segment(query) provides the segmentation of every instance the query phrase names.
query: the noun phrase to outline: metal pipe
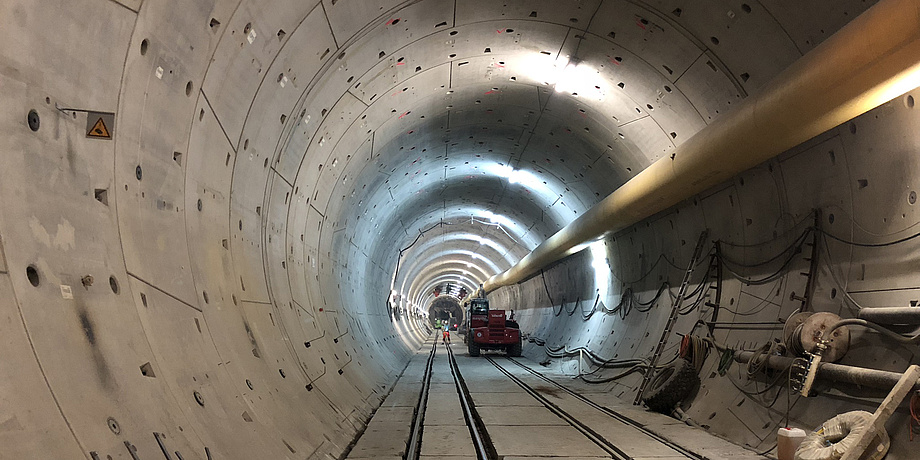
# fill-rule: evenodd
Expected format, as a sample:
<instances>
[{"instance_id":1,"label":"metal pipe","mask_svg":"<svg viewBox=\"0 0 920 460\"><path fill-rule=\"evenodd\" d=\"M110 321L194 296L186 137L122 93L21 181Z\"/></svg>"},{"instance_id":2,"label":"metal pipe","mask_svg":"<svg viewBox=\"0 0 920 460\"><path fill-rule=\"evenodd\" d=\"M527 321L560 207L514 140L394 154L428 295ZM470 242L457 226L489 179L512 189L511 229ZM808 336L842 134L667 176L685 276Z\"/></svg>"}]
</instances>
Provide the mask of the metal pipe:
<instances>
[{"instance_id":1,"label":"metal pipe","mask_svg":"<svg viewBox=\"0 0 920 460\"><path fill-rule=\"evenodd\" d=\"M549 264L581 250L580 246L605 234L621 230L726 180L854 117L858 116L920 85L920 3L915 0L882 0L779 74L755 96L748 97L734 111L720 118L681 145L672 155L655 162L545 241L510 269L489 279L484 286L487 291L522 281Z\"/></svg>"},{"instance_id":2,"label":"metal pipe","mask_svg":"<svg viewBox=\"0 0 920 460\"><path fill-rule=\"evenodd\" d=\"M860 319L880 324L897 325L920 325L920 308L916 307L874 307L870 308L862 308L856 316Z\"/></svg>"},{"instance_id":3,"label":"metal pipe","mask_svg":"<svg viewBox=\"0 0 920 460\"><path fill-rule=\"evenodd\" d=\"M817 375L819 379L837 382L841 382L885 390L889 390L897 384L902 375L902 373L822 362L818 368ZM780 370L788 369L792 364L793 358L771 355L766 358L765 363L767 367ZM763 357L762 353L747 351L739 351L734 354L735 361L745 363L756 355ZM920 390L920 384L915 383L915 389Z\"/></svg>"}]
</instances>

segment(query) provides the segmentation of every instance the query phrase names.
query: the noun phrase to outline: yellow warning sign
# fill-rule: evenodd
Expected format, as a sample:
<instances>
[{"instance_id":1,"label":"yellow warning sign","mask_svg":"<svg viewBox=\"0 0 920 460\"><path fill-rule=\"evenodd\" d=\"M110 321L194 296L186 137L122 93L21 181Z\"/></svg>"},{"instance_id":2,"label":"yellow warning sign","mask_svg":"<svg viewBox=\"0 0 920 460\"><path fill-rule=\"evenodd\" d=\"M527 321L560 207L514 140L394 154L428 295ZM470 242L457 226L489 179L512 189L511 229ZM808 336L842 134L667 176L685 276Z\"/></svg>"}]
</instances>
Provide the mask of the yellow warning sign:
<instances>
[{"instance_id":1,"label":"yellow warning sign","mask_svg":"<svg viewBox=\"0 0 920 460\"><path fill-rule=\"evenodd\" d=\"M95 139L112 140L114 133L114 126L115 120L114 113L88 111L87 113L86 126L86 137Z\"/></svg>"},{"instance_id":2,"label":"yellow warning sign","mask_svg":"<svg viewBox=\"0 0 920 460\"><path fill-rule=\"evenodd\" d=\"M111 135L102 118L100 117L93 126L87 134L88 137L107 138L111 138Z\"/></svg>"}]
</instances>

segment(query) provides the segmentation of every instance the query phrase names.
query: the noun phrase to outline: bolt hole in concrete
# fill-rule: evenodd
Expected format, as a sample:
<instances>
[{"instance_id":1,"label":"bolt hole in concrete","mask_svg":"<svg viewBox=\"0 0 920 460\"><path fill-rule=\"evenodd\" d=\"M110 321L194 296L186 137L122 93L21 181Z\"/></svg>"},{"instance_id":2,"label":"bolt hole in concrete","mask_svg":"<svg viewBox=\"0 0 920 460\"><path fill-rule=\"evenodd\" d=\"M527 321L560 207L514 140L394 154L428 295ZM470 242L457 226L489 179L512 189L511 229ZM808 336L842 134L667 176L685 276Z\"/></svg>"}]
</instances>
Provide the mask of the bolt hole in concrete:
<instances>
[{"instance_id":1,"label":"bolt hole in concrete","mask_svg":"<svg viewBox=\"0 0 920 460\"><path fill-rule=\"evenodd\" d=\"M108 205L107 194L107 189L94 189L94 198L101 203L105 205Z\"/></svg>"},{"instance_id":2,"label":"bolt hole in concrete","mask_svg":"<svg viewBox=\"0 0 920 460\"><path fill-rule=\"evenodd\" d=\"M911 109L913 108L915 104L914 97L911 95L907 95L905 98L905 103L906 107Z\"/></svg>"},{"instance_id":3,"label":"bolt hole in concrete","mask_svg":"<svg viewBox=\"0 0 920 460\"><path fill-rule=\"evenodd\" d=\"M114 418L110 417L107 420L107 424L110 430L115 434L120 434L121 431L118 423Z\"/></svg>"},{"instance_id":4,"label":"bolt hole in concrete","mask_svg":"<svg viewBox=\"0 0 920 460\"><path fill-rule=\"evenodd\" d=\"M143 39L140 45L140 52L141 56L146 55L148 48L149 43L147 39Z\"/></svg>"},{"instance_id":5,"label":"bolt hole in concrete","mask_svg":"<svg viewBox=\"0 0 920 460\"><path fill-rule=\"evenodd\" d=\"M253 390L254 388L252 382L248 379L246 379L245 382L247 386L250 390Z\"/></svg>"},{"instance_id":6,"label":"bolt hole in concrete","mask_svg":"<svg viewBox=\"0 0 920 460\"><path fill-rule=\"evenodd\" d=\"M209 304L209 297L207 292L205 291L202 292L203 298L206 304Z\"/></svg>"},{"instance_id":7,"label":"bolt hole in concrete","mask_svg":"<svg viewBox=\"0 0 920 460\"><path fill-rule=\"evenodd\" d=\"M140 370L143 376L153 378L157 377L156 376L153 370L152 366L150 362L148 362L140 366Z\"/></svg>"},{"instance_id":8,"label":"bolt hole in concrete","mask_svg":"<svg viewBox=\"0 0 920 460\"><path fill-rule=\"evenodd\" d=\"M119 286L117 281L115 277L114 276L110 276L109 280L109 284L111 289L114 294L118 294L119 292Z\"/></svg>"},{"instance_id":9,"label":"bolt hole in concrete","mask_svg":"<svg viewBox=\"0 0 920 460\"><path fill-rule=\"evenodd\" d=\"M193 87L193 83L190 81L188 81L186 87L186 95L190 97L192 93Z\"/></svg>"},{"instance_id":10,"label":"bolt hole in concrete","mask_svg":"<svg viewBox=\"0 0 920 460\"><path fill-rule=\"evenodd\" d=\"M193 396L195 400L199 405L203 407L204 405L204 401L202 396L199 392L195 391L194 390L193 395Z\"/></svg>"},{"instance_id":11,"label":"bolt hole in concrete","mask_svg":"<svg viewBox=\"0 0 920 460\"><path fill-rule=\"evenodd\" d=\"M37 287L40 285L40 278L39 274L37 270L33 265L29 265L26 270L27 277L32 286Z\"/></svg>"},{"instance_id":12,"label":"bolt hole in concrete","mask_svg":"<svg viewBox=\"0 0 920 460\"><path fill-rule=\"evenodd\" d=\"M139 165L137 165L135 171L137 180L142 180L143 173L142 171L142 167Z\"/></svg>"},{"instance_id":13,"label":"bolt hole in concrete","mask_svg":"<svg viewBox=\"0 0 920 460\"><path fill-rule=\"evenodd\" d=\"M284 371L282 370L284 369L279 369L279 372L282 378L286 378L286 375Z\"/></svg>"},{"instance_id":14,"label":"bolt hole in concrete","mask_svg":"<svg viewBox=\"0 0 920 460\"><path fill-rule=\"evenodd\" d=\"M909 194L908 200L911 205L915 204L917 200L917 195L915 191L911 191Z\"/></svg>"},{"instance_id":15,"label":"bolt hole in concrete","mask_svg":"<svg viewBox=\"0 0 920 460\"><path fill-rule=\"evenodd\" d=\"M29 111L27 118L28 125L33 132L37 132L40 127L40 116L35 109Z\"/></svg>"}]
</instances>

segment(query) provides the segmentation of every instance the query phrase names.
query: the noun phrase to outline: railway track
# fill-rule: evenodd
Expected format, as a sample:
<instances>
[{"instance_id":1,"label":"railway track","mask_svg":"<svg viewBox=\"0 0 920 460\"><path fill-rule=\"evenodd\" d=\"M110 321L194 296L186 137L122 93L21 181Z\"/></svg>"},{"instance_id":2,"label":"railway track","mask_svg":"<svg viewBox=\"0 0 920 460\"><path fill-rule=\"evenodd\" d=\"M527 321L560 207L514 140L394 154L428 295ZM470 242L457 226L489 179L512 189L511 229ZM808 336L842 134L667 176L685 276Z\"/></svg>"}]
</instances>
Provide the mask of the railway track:
<instances>
[{"instance_id":1,"label":"railway track","mask_svg":"<svg viewBox=\"0 0 920 460\"><path fill-rule=\"evenodd\" d=\"M451 371L460 399L461 406L466 424L470 431L471 436L478 460L494 460L498 458L497 454L489 436L485 425L482 421L475 409L472 398L460 371L453 353L450 344L446 344L447 348Z\"/></svg>"},{"instance_id":2,"label":"railway track","mask_svg":"<svg viewBox=\"0 0 920 460\"><path fill-rule=\"evenodd\" d=\"M488 361L507 377L523 389L528 394L539 402L551 412L562 419L613 458L623 460L629 460L631 457L622 450L573 416L538 392L525 382L497 363L495 359L491 357L484 357Z\"/></svg>"},{"instance_id":3,"label":"railway track","mask_svg":"<svg viewBox=\"0 0 920 460\"><path fill-rule=\"evenodd\" d=\"M411 433L406 452L405 459L410 460L417 460L420 456L421 451L422 431L424 424L424 417L427 406L428 393L429 391L433 365L436 354L437 344L437 340L434 341L428 358L418 402L414 411L411 428Z\"/></svg>"},{"instance_id":4,"label":"railway track","mask_svg":"<svg viewBox=\"0 0 920 460\"><path fill-rule=\"evenodd\" d=\"M498 457L492 444L485 426L476 412L471 396L454 357L450 344L445 344L451 373L459 398L464 419L469 431L477 459L482 460L497 460ZM411 432L404 460L418 460L421 456L426 412L433 369L437 354L437 340L432 345L426 366L418 402L414 411L411 427Z\"/></svg>"},{"instance_id":5,"label":"railway track","mask_svg":"<svg viewBox=\"0 0 920 460\"><path fill-rule=\"evenodd\" d=\"M502 373L545 407L578 431L589 440L615 459L630 460L634 457L596 431L536 390L530 385L504 367L494 357L485 358ZM641 424L618 412L594 402L580 394L558 383L512 358L505 357L504 359L525 370L544 381L572 396L579 401L620 422L634 428L650 438L674 450L675 456L679 455L688 458L702 460L707 458L682 447L645 428Z\"/></svg>"},{"instance_id":6,"label":"railway track","mask_svg":"<svg viewBox=\"0 0 920 460\"><path fill-rule=\"evenodd\" d=\"M689 450L669 440L646 428L638 422L612 409L601 405L557 382L553 380L541 373L521 363L513 358L507 357L506 359L544 381L556 387L597 410L625 424L632 426L651 438L673 449L686 457L701 460L707 459L707 457Z\"/></svg>"}]
</instances>

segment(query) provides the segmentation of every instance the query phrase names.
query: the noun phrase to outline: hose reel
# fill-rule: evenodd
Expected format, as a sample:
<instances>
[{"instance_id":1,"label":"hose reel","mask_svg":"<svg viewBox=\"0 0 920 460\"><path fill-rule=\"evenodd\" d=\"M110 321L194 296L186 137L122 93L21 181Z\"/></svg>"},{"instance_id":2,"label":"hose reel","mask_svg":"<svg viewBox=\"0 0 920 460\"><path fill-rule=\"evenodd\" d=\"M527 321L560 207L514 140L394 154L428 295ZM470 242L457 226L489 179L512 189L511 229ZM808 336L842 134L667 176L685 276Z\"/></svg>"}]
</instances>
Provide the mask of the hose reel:
<instances>
[{"instance_id":1,"label":"hose reel","mask_svg":"<svg viewBox=\"0 0 920 460\"><path fill-rule=\"evenodd\" d=\"M837 362L847 353L850 339L850 333L847 327L840 327L831 332L828 337L824 337L825 331L841 320L840 316L829 312L801 312L788 317L783 330L784 340L788 350L797 356L807 356L807 354L820 354L823 362ZM819 342L823 344L824 350L820 350Z\"/></svg>"}]
</instances>

